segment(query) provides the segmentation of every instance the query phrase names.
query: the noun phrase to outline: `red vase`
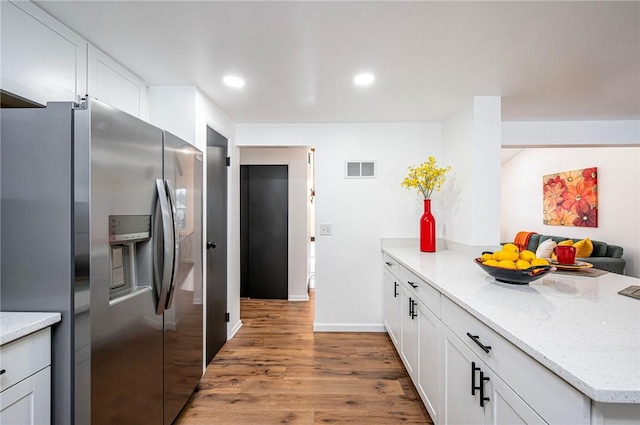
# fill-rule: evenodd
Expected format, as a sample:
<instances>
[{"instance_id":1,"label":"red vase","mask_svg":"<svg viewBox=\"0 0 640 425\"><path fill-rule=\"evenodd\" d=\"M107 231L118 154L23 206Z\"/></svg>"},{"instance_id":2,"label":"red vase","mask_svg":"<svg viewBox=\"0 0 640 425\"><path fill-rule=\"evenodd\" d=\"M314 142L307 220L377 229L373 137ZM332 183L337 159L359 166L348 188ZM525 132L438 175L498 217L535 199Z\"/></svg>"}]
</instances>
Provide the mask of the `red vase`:
<instances>
[{"instance_id":1,"label":"red vase","mask_svg":"<svg viewBox=\"0 0 640 425\"><path fill-rule=\"evenodd\" d=\"M424 213L420 219L420 250L423 252L436 252L436 224L434 216L431 213L431 199L424 199Z\"/></svg>"}]
</instances>

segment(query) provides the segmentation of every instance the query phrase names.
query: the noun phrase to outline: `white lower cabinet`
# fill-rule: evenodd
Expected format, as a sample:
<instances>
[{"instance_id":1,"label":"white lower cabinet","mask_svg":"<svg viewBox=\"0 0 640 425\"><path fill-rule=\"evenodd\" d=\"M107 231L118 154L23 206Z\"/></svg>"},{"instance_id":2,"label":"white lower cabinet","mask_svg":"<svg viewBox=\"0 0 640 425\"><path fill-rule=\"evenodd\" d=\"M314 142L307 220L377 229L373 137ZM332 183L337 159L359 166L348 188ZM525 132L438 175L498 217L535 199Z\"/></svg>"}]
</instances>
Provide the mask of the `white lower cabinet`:
<instances>
[{"instance_id":1,"label":"white lower cabinet","mask_svg":"<svg viewBox=\"0 0 640 425\"><path fill-rule=\"evenodd\" d=\"M383 307L383 316L384 324L392 341L398 350L399 345L398 341L400 332L400 302L401 298L398 280L386 269L384 272L384 284Z\"/></svg>"},{"instance_id":2,"label":"white lower cabinet","mask_svg":"<svg viewBox=\"0 0 640 425\"><path fill-rule=\"evenodd\" d=\"M434 423L451 425L494 424L590 424L591 407L589 398L574 388L435 289L431 285L393 258L385 255L384 294L384 319L385 325L414 384Z\"/></svg>"},{"instance_id":3,"label":"white lower cabinet","mask_svg":"<svg viewBox=\"0 0 640 425\"><path fill-rule=\"evenodd\" d=\"M485 421L485 409L480 404L480 389L490 392L489 383L485 382L480 384L479 370L474 370L480 363L476 355L456 337L454 333L443 325L442 352L442 424L460 424L469 425L489 423ZM472 374L474 380L479 382L472 382Z\"/></svg>"},{"instance_id":4,"label":"white lower cabinet","mask_svg":"<svg viewBox=\"0 0 640 425\"><path fill-rule=\"evenodd\" d=\"M490 372L492 394L490 396L490 402L489 406L492 412L493 419L493 423L514 425L523 424L545 424L546 422L529 406L501 379L496 375Z\"/></svg>"},{"instance_id":5,"label":"white lower cabinet","mask_svg":"<svg viewBox=\"0 0 640 425\"><path fill-rule=\"evenodd\" d=\"M0 411L0 424L18 424L22 425L49 424L51 415L51 335L50 328L46 328L0 347Z\"/></svg>"},{"instance_id":6,"label":"white lower cabinet","mask_svg":"<svg viewBox=\"0 0 640 425\"><path fill-rule=\"evenodd\" d=\"M464 343L447 327L443 326L442 350L443 354L443 419L442 423L467 425L476 424L545 424L546 422L522 400L519 396Z\"/></svg>"},{"instance_id":7,"label":"white lower cabinet","mask_svg":"<svg viewBox=\"0 0 640 425\"><path fill-rule=\"evenodd\" d=\"M41 424L50 424L50 405L51 395L50 388L51 370L50 366L42 370L16 384L0 393L0 424L18 424L22 425Z\"/></svg>"},{"instance_id":8,"label":"white lower cabinet","mask_svg":"<svg viewBox=\"0 0 640 425\"><path fill-rule=\"evenodd\" d=\"M400 355L410 376L415 381L418 368L418 345L417 330L418 328L416 319L417 315L416 311L417 301L414 294L402 283L399 288L401 296L400 302L401 320Z\"/></svg>"},{"instance_id":9,"label":"white lower cabinet","mask_svg":"<svg viewBox=\"0 0 640 425\"><path fill-rule=\"evenodd\" d=\"M417 305L417 325L418 351L419 355L418 362L418 370L416 386L419 393L433 421L436 423L440 422L440 368L441 363L440 342L441 322L435 315L423 302L419 301Z\"/></svg>"}]
</instances>

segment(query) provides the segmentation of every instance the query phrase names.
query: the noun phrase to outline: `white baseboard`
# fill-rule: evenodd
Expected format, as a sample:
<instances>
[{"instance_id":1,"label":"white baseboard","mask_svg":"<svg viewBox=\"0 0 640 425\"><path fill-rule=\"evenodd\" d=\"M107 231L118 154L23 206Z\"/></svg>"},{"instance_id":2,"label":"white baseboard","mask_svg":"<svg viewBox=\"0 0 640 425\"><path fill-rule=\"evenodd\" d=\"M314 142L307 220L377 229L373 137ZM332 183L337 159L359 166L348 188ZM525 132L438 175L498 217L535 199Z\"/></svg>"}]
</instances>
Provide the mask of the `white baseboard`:
<instances>
[{"instance_id":1,"label":"white baseboard","mask_svg":"<svg viewBox=\"0 0 640 425\"><path fill-rule=\"evenodd\" d=\"M379 323L314 323L314 332L385 332L386 334L386 330L383 324Z\"/></svg>"},{"instance_id":2,"label":"white baseboard","mask_svg":"<svg viewBox=\"0 0 640 425\"><path fill-rule=\"evenodd\" d=\"M241 320L238 320L231 330L230 335L228 335L227 340L231 340L240 329L241 328L243 324Z\"/></svg>"},{"instance_id":3,"label":"white baseboard","mask_svg":"<svg viewBox=\"0 0 640 425\"><path fill-rule=\"evenodd\" d=\"M305 295L289 295L288 300L289 301L297 302L302 301L309 301L309 298L308 294L303 294Z\"/></svg>"}]
</instances>

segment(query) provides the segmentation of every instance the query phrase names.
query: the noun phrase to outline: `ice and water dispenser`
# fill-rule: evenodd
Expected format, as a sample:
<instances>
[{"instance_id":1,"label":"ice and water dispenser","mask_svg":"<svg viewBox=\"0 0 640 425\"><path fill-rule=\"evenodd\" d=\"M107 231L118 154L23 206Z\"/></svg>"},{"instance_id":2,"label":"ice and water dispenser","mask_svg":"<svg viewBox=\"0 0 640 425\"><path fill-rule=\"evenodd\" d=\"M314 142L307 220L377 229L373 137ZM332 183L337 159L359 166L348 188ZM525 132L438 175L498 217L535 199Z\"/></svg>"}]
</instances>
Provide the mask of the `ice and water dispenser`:
<instances>
[{"instance_id":1,"label":"ice and water dispenser","mask_svg":"<svg viewBox=\"0 0 640 425\"><path fill-rule=\"evenodd\" d=\"M152 221L150 215L110 215L109 220L110 269L110 287L109 292L111 300L128 294L138 287L138 267L142 267L141 261L144 262L140 254L143 243L149 241L151 236L151 225ZM144 282L144 286L148 286L150 282Z\"/></svg>"}]
</instances>

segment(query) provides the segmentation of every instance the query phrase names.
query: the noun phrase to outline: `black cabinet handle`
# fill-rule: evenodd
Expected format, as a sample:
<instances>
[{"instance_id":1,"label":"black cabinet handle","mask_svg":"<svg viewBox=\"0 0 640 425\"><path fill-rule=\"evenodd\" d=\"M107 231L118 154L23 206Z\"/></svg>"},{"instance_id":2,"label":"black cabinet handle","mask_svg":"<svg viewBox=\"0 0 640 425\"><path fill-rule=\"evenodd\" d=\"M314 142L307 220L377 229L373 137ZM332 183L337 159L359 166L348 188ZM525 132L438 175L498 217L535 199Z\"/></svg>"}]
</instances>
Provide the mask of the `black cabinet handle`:
<instances>
[{"instance_id":1,"label":"black cabinet handle","mask_svg":"<svg viewBox=\"0 0 640 425\"><path fill-rule=\"evenodd\" d=\"M1 371L0 369L0 375L7 373L6 372L5 368L4 370L3 368Z\"/></svg>"},{"instance_id":2,"label":"black cabinet handle","mask_svg":"<svg viewBox=\"0 0 640 425\"><path fill-rule=\"evenodd\" d=\"M417 303L416 301L412 301L412 315L411 313L412 321L416 316L417 318L417 314L416 309Z\"/></svg>"},{"instance_id":3,"label":"black cabinet handle","mask_svg":"<svg viewBox=\"0 0 640 425\"><path fill-rule=\"evenodd\" d=\"M479 340L479 336L477 335L472 335L471 333L467 332L467 336L470 338L487 353L489 353L491 346L486 345L482 344Z\"/></svg>"},{"instance_id":4,"label":"black cabinet handle","mask_svg":"<svg viewBox=\"0 0 640 425\"><path fill-rule=\"evenodd\" d=\"M413 282L409 281L407 283L415 289L416 288L418 288L418 285Z\"/></svg>"},{"instance_id":5,"label":"black cabinet handle","mask_svg":"<svg viewBox=\"0 0 640 425\"><path fill-rule=\"evenodd\" d=\"M476 387L475 380L476 371L482 370L478 367L476 367L475 362L472 362L471 377L471 395L475 395L475 391L476 389L480 389L480 387Z\"/></svg>"},{"instance_id":6,"label":"black cabinet handle","mask_svg":"<svg viewBox=\"0 0 640 425\"><path fill-rule=\"evenodd\" d=\"M413 305L411 297L409 297L409 316L411 317L413 313L412 311L413 307Z\"/></svg>"},{"instance_id":7,"label":"black cabinet handle","mask_svg":"<svg viewBox=\"0 0 640 425\"><path fill-rule=\"evenodd\" d=\"M216 242L208 241L207 244L207 249L213 249L211 248L215 249L217 245Z\"/></svg>"},{"instance_id":8,"label":"black cabinet handle","mask_svg":"<svg viewBox=\"0 0 640 425\"><path fill-rule=\"evenodd\" d=\"M397 293L397 289L399 285L398 284L397 282L394 282L394 297L396 297L400 294Z\"/></svg>"},{"instance_id":9,"label":"black cabinet handle","mask_svg":"<svg viewBox=\"0 0 640 425\"><path fill-rule=\"evenodd\" d=\"M390 262L385 262L386 265L390 267L394 264Z\"/></svg>"},{"instance_id":10,"label":"black cabinet handle","mask_svg":"<svg viewBox=\"0 0 640 425\"><path fill-rule=\"evenodd\" d=\"M480 371L480 389L479 387L480 393L480 402L479 400L480 407L484 407L484 402L486 402L490 401L490 398L484 396L484 385L485 381L489 381L490 379L491 378L487 377L484 376L484 372Z\"/></svg>"}]
</instances>

